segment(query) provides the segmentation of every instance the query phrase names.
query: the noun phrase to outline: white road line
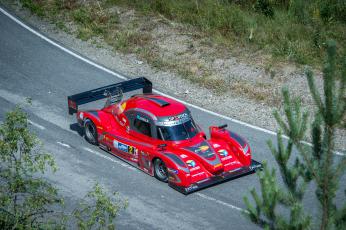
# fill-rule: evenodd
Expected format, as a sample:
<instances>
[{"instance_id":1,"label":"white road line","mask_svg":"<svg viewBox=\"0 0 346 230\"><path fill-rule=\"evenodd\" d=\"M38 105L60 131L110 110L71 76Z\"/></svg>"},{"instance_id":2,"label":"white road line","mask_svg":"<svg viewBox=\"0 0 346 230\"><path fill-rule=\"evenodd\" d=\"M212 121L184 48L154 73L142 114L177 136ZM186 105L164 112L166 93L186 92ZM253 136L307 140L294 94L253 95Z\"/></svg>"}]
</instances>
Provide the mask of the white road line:
<instances>
[{"instance_id":1,"label":"white road line","mask_svg":"<svg viewBox=\"0 0 346 230\"><path fill-rule=\"evenodd\" d=\"M43 130L47 129L45 127L34 122L28 119L29 124L30 124L42 130Z\"/></svg>"},{"instance_id":2,"label":"white road line","mask_svg":"<svg viewBox=\"0 0 346 230\"><path fill-rule=\"evenodd\" d=\"M60 49L76 58L85 62L97 68L121 79L127 80L128 78L121 74L113 71L86 58L85 58L78 54L62 46L40 33L28 26L12 15L0 7L0 12L1 12L21 26L42 39L54 46ZM154 89L154 92L173 99L186 105L202 111L221 118L253 129L261 131L265 133L273 135L277 135L277 133L273 131L253 125L233 118L228 117L224 115L208 110L196 105L187 102L174 97ZM341 156L345 156L346 154L336 151L335 150L334 154ZM288 139L287 135L282 137ZM303 142L309 145L312 143Z\"/></svg>"},{"instance_id":3,"label":"white road line","mask_svg":"<svg viewBox=\"0 0 346 230\"><path fill-rule=\"evenodd\" d=\"M207 200L212 201L216 203L220 204L229 208L242 212L248 213L248 211L239 207L233 205L222 201L206 195L199 192L196 192L195 194L200 197Z\"/></svg>"},{"instance_id":4,"label":"white road line","mask_svg":"<svg viewBox=\"0 0 346 230\"><path fill-rule=\"evenodd\" d=\"M58 144L67 148L71 148L71 146L65 143L57 141L57 145Z\"/></svg>"},{"instance_id":5,"label":"white road line","mask_svg":"<svg viewBox=\"0 0 346 230\"><path fill-rule=\"evenodd\" d=\"M137 169L125 163L118 160L114 159L110 157L100 153L96 151L86 147L83 147L83 149L98 156L111 161L117 164L129 169L133 171L137 171Z\"/></svg>"}]
</instances>

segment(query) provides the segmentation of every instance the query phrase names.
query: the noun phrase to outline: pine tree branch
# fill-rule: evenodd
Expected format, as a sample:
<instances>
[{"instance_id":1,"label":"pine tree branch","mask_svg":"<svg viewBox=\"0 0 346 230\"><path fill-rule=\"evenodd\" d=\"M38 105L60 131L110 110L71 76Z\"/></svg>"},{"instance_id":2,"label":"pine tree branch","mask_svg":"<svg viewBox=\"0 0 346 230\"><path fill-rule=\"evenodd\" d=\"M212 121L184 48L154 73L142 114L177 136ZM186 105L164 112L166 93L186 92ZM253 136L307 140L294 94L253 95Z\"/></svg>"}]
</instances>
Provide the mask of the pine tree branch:
<instances>
[{"instance_id":1,"label":"pine tree branch","mask_svg":"<svg viewBox=\"0 0 346 230\"><path fill-rule=\"evenodd\" d=\"M345 94L346 88L346 57L343 63L343 68L341 72L341 78L338 92L337 107L337 115L336 115L338 120L343 119L344 116L346 112L346 98Z\"/></svg>"},{"instance_id":2,"label":"pine tree branch","mask_svg":"<svg viewBox=\"0 0 346 230\"><path fill-rule=\"evenodd\" d=\"M318 91L315 85L314 79L313 78L313 74L311 70L309 69L307 69L306 72L306 74L310 91L311 94L321 114L324 115L325 113L325 109Z\"/></svg>"},{"instance_id":3,"label":"pine tree branch","mask_svg":"<svg viewBox=\"0 0 346 230\"><path fill-rule=\"evenodd\" d=\"M245 215L249 217L252 222L259 226L263 228L265 226L270 225L265 220L260 217L261 213L260 212L259 206L256 207L258 208L254 208L250 203L247 197L244 197L244 202L247 208L248 213L245 213Z\"/></svg>"},{"instance_id":4,"label":"pine tree branch","mask_svg":"<svg viewBox=\"0 0 346 230\"><path fill-rule=\"evenodd\" d=\"M305 149L307 149L307 148L303 143L299 142L294 142L294 143L302 157L303 157L305 166L306 166L309 172L310 173L311 173L313 177L316 181L318 183L320 182L320 178L318 173L316 171L313 162L314 162L312 158L309 155L309 151Z\"/></svg>"},{"instance_id":5,"label":"pine tree branch","mask_svg":"<svg viewBox=\"0 0 346 230\"><path fill-rule=\"evenodd\" d=\"M5 209L1 207L0 208L0 212L4 212L13 217L15 217L15 214L12 213Z\"/></svg>"},{"instance_id":6,"label":"pine tree branch","mask_svg":"<svg viewBox=\"0 0 346 230\"><path fill-rule=\"evenodd\" d=\"M322 146L321 133L322 135L321 126L320 128L321 121L320 116L316 115L315 120L313 123L312 128L312 134L313 151L313 155L317 160L318 163L320 163L322 151Z\"/></svg>"},{"instance_id":7,"label":"pine tree branch","mask_svg":"<svg viewBox=\"0 0 346 230\"><path fill-rule=\"evenodd\" d=\"M282 93L283 93L284 101L284 109L288 124L288 129L290 132L286 134L291 138L296 136L295 135L297 132L297 127L296 118L292 108L292 105L288 89L287 88L283 88Z\"/></svg>"},{"instance_id":8,"label":"pine tree branch","mask_svg":"<svg viewBox=\"0 0 346 230\"><path fill-rule=\"evenodd\" d=\"M344 157L338 164L335 170L334 175L334 180L340 180L338 179L342 176L346 169L346 158Z\"/></svg>"},{"instance_id":9,"label":"pine tree branch","mask_svg":"<svg viewBox=\"0 0 346 230\"><path fill-rule=\"evenodd\" d=\"M247 214L251 220L253 222L257 225L263 228L273 229L273 230L277 228L277 224L276 220L281 219L275 212L277 201L281 199L280 195L282 192L277 186L275 170L273 168L270 172L266 162L263 162L264 166L263 171L259 172L259 176L261 187L261 198L253 188L251 192L252 197L255 202L255 207L250 204L247 197L244 197L244 200L247 207L248 212Z\"/></svg>"},{"instance_id":10,"label":"pine tree branch","mask_svg":"<svg viewBox=\"0 0 346 230\"><path fill-rule=\"evenodd\" d=\"M29 219L31 217L35 216L39 216L43 214L49 214L55 212L52 210L43 209L43 210L33 212L29 214L24 216L23 219Z\"/></svg>"},{"instance_id":11,"label":"pine tree branch","mask_svg":"<svg viewBox=\"0 0 346 230\"><path fill-rule=\"evenodd\" d=\"M332 126L336 122L335 117L335 115L337 111L335 111L335 104L333 89L335 89L335 72L336 66L335 68L336 56L336 45L334 41L327 41L327 61L324 67L323 75L324 81L323 80L324 85L325 105L324 122L325 121L327 125Z\"/></svg>"},{"instance_id":12,"label":"pine tree branch","mask_svg":"<svg viewBox=\"0 0 346 230\"><path fill-rule=\"evenodd\" d=\"M343 207L342 207L338 210L336 210L335 217L335 223L336 229L346 229L346 203L344 203ZM344 191L345 195L345 200L346 198L346 190Z\"/></svg>"},{"instance_id":13,"label":"pine tree branch","mask_svg":"<svg viewBox=\"0 0 346 230\"><path fill-rule=\"evenodd\" d=\"M333 154L335 128L342 123L346 108L345 88L346 78L346 59L343 71L340 84L338 84L336 76L337 72L336 67L336 52L335 43L328 41L328 58L324 70L324 86L323 90L324 94L321 95L316 86L313 78L313 74L311 70L306 70L306 73L310 91L318 110L315 115L312 127L312 147L304 145L303 141L308 125L308 113L302 111L301 102L299 99L291 99L287 89L283 89L284 109L285 117L281 117L278 111L274 111L274 115L281 129L289 139L287 145L282 141L281 131L278 132L276 149L271 141L267 142L269 147L279 166L280 172L285 186L284 191L280 189L276 181L275 169L269 170L265 163L263 170L259 175L261 189L261 198L253 189L252 194L255 201L256 207L250 206L249 201L245 200L253 214L253 218L262 216L267 222L264 229L296 229L303 230L311 227L311 217L306 215L303 207L301 203L308 182L312 180L316 183L316 196L321 205L321 215L319 226L322 230L333 229L335 224L339 226L345 226L346 222L346 213L341 215L339 211L346 211L346 204L344 209L338 211L335 204L335 198L340 178L346 169L346 158L337 164L334 162L335 158ZM288 223L286 218L282 218L276 211L277 204L282 205L290 210L290 219ZM295 159L294 165L289 164L293 146L296 147L301 157Z\"/></svg>"},{"instance_id":14,"label":"pine tree branch","mask_svg":"<svg viewBox=\"0 0 346 230\"><path fill-rule=\"evenodd\" d=\"M281 117L278 111L276 109L273 113L274 116L281 129L282 129L287 136L289 136L290 130L289 132L289 128Z\"/></svg>"},{"instance_id":15,"label":"pine tree branch","mask_svg":"<svg viewBox=\"0 0 346 230\"><path fill-rule=\"evenodd\" d=\"M301 127L299 135L299 139L303 139L306 131L307 130L308 120L309 114L306 110L303 114L301 123Z\"/></svg>"}]
</instances>

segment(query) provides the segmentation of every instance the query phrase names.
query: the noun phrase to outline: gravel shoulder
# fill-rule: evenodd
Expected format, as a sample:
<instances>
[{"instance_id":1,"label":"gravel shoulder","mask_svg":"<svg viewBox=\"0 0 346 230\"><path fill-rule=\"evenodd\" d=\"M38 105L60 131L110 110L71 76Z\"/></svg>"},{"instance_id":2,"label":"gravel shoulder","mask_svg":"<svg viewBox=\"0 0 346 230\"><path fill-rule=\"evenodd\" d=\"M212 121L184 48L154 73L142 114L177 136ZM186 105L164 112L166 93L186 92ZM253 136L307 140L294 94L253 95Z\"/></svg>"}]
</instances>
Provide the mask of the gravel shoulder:
<instances>
[{"instance_id":1,"label":"gravel shoulder","mask_svg":"<svg viewBox=\"0 0 346 230\"><path fill-rule=\"evenodd\" d=\"M133 78L137 76L144 76L152 81L156 89L183 100L210 110L275 132L278 128L272 112L275 108L282 111L281 87L288 87L292 95L301 97L305 109L313 113L314 107L303 70L289 63L276 65L269 68L265 57L258 54L250 54L245 52L224 50L220 46L212 44L204 37L191 29L179 24L168 22L163 18L145 18L145 20L139 20L139 16L133 11L124 9L112 9L118 11L121 24L124 28L135 21L138 29L150 34L150 42L151 54L159 57L163 63L174 63L178 66L184 66L184 71L176 71L169 68L158 68L146 60L139 54L134 52L126 53L118 51L100 39L94 39L83 41L77 38L74 32L74 26L71 22L65 25L69 30L58 29L57 25L34 16L26 10L22 9L19 5L8 3L8 1L1 1L9 9L19 17L49 37L96 62ZM346 150L346 130L337 130L336 149ZM207 87L195 79L199 77L205 77L208 72L208 82L215 83L213 87ZM320 72L316 71L316 85L322 90L322 80ZM181 73L187 71L194 75L194 81ZM215 90L215 85L220 88L220 91ZM141 21L149 22L144 25Z\"/></svg>"}]
</instances>

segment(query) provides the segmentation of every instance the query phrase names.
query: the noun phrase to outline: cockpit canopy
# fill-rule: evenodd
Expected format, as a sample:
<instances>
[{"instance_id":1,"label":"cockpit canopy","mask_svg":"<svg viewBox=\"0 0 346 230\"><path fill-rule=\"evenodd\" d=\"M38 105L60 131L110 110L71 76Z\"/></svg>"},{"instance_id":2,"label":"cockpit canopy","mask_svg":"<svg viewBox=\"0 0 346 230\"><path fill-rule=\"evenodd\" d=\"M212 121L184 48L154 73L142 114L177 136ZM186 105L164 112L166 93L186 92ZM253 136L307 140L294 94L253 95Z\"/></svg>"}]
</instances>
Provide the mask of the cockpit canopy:
<instances>
[{"instance_id":1,"label":"cockpit canopy","mask_svg":"<svg viewBox=\"0 0 346 230\"><path fill-rule=\"evenodd\" d=\"M197 127L191 116L189 111L187 110L183 113L174 116L158 117L155 119L153 119L145 113L147 112L145 111L134 110L125 112L127 118L129 119L130 129L144 135L157 139L168 141L179 141L189 139L194 137L199 132Z\"/></svg>"},{"instance_id":2,"label":"cockpit canopy","mask_svg":"<svg viewBox=\"0 0 346 230\"><path fill-rule=\"evenodd\" d=\"M193 120L191 119L179 124L170 126L157 126L158 135L159 139L169 141L177 141L189 139L195 137L198 132L198 130Z\"/></svg>"},{"instance_id":3,"label":"cockpit canopy","mask_svg":"<svg viewBox=\"0 0 346 230\"><path fill-rule=\"evenodd\" d=\"M136 95L127 100L121 102L115 106L114 114L116 119L120 125L125 127L128 129L145 136L167 141L179 141L193 138L199 131L192 118L189 110L183 104L169 98L160 95L148 94Z\"/></svg>"}]
</instances>

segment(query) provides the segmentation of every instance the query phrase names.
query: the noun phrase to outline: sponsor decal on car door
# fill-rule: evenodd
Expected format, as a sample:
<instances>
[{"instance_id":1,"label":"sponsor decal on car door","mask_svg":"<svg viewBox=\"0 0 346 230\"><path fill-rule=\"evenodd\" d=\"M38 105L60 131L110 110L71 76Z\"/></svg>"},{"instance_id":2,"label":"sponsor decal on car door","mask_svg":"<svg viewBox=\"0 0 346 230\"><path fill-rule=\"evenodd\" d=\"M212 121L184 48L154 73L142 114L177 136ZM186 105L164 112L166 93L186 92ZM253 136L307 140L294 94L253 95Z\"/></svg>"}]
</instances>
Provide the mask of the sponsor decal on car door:
<instances>
[{"instance_id":1,"label":"sponsor decal on car door","mask_svg":"<svg viewBox=\"0 0 346 230\"><path fill-rule=\"evenodd\" d=\"M116 151L124 156L129 160L136 162L138 162L138 149L135 147L131 145L126 144L118 141L114 139L113 142L113 146Z\"/></svg>"}]
</instances>

